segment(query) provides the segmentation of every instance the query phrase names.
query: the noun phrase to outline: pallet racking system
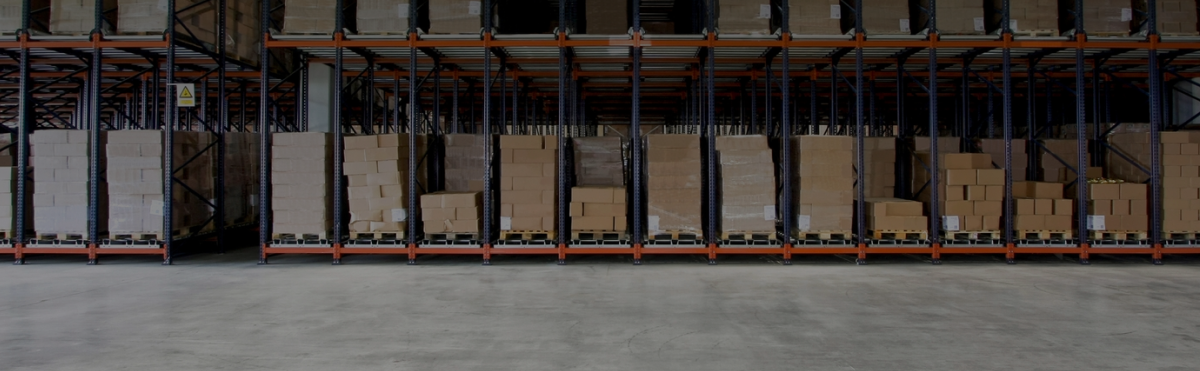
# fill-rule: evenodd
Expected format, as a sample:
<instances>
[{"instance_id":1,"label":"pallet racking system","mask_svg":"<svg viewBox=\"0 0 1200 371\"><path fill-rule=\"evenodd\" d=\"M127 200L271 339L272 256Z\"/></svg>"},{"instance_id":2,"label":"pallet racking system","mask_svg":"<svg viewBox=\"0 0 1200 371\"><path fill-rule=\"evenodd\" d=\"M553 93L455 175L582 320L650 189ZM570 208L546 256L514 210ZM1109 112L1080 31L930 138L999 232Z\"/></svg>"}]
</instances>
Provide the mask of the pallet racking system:
<instances>
[{"instance_id":1,"label":"pallet racking system","mask_svg":"<svg viewBox=\"0 0 1200 371\"><path fill-rule=\"evenodd\" d=\"M81 95L64 105L87 110L75 126L96 132L112 125L101 118L106 104L142 113L142 125L170 132L181 127L180 113L206 118L213 111L222 125L208 125L218 138L230 130L260 132L259 264L266 264L271 254L329 254L336 265L347 254L406 255L412 265L421 254L478 254L486 266L496 254L554 254L563 265L569 255L620 254L639 264L645 254L700 254L715 265L720 255L747 254L779 255L787 265L795 255L850 254L862 265L874 254L918 254L940 263L943 254L1003 254L1011 264L1019 254L1072 254L1086 264L1092 254L1139 254L1159 264L1164 254L1200 254L1196 241L1163 241L1159 131L1176 130L1193 120L1171 124L1163 94L1200 76L1200 38L1159 36L1155 0L1148 0L1144 37L1089 37L1081 17L1075 17L1074 36L1018 37L1008 28L1009 3L1004 0L1000 35L956 36L938 34L935 2L930 0L928 32L910 36L873 36L860 31L844 37L794 35L789 31L787 1L781 2L782 32L769 37L742 37L718 34L712 0L698 0L696 34L662 35L644 33L641 0L632 0L631 30L627 35L571 34L574 1L557 1L559 28L553 34L507 35L493 33L491 6L482 6L484 27L481 35L429 35L419 32L417 2L410 2L408 35L383 36L348 35L341 31L344 5L337 0L337 27L327 35L284 35L271 32L287 2L263 0L260 63L256 66L227 60L223 33L214 52L190 42L171 25L164 36L108 36L96 31L86 39L36 37L29 33L29 1L25 2L23 33L0 45L17 64L17 171L28 170L28 131L35 130L38 107L51 113L40 93L66 80L82 80ZM504 244L492 224L484 223L478 244L425 245L414 232L401 240L361 245L344 240L342 192L334 192L334 238L314 244L273 242L270 230L270 133L307 130L309 64L332 64L334 128L334 187L343 190L341 138L347 133L396 132L439 134L441 130L489 135L511 131L588 135L600 125L593 112L627 112L630 142L640 144L646 113L661 118L663 130L702 134L706 144L706 230L703 242L663 245L646 241L642 146L630 145L631 238L618 246L570 246L567 232L541 246ZM1075 224L1076 239L1052 244L1028 243L1013 236L1013 218L1006 216L1000 239L964 241L942 239L937 187L931 187L929 242L892 246L867 240L865 223L857 222L854 240L814 244L790 238L793 222L789 202L781 203L782 224L779 243L738 245L719 240L716 230L715 136L728 133L761 133L776 137L817 132L857 137L860 169L864 137L893 135L905 143L917 135L930 137L931 169L936 169L939 134L948 129L955 138L993 137L997 120L1005 143L1005 215L1012 215L1012 141L1020 135L1015 120L1019 86L1024 85L1025 130L1031 179L1035 177L1039 138L1073 125L1078 157L1058 160L1086 178L1089 147L1096 161L1104 161L1105 136L1129 116L1111 112L1114 94L1144 95L1151 139L1150 202L1154 206L1147 240L1108 245L1089 240L1084 217ZM19 264L27 254L58 253L88 254L91 263L101 253L154 253L171 262L174 241L165 241L160 249L101 248L93 227L86 248L33 249L25 245L24 229L18 228L11 250ZM163 84L191 79L216 86L216 102L192 113L171 106ZM417 209L416 189L438 190L438 165L433 166L429 184L418 184L415 137L410 135L408 210ZM566 135L559 135L558 197L565 200L569 174ZM777 162L782 199L791 199L790 161L785 154ZM485 172L484 215L495 214L494 165ZM242 99L237 121L230 117L230 83L236 83ZM26 179L18 180L17 225L26 225L22 204ZM86 59L89 71L59 72L53 65L75 65ZM558 204L558 231L566 231L566 203ZM225 32L225 0L218 0L218 29ZM216 250L228 243L222 222L216 232ZM134 100L106 95L128 85ZM907 164L912 148L899 148L897 164ZM911 197L912 188L899 180L897 194ZM860 200L864 194L864 178L860 172L855 190ZM914 169L900 165L897 178L908 179ZM862 12L852 11L857 31L862 29ZM1087 200L1087 187L1076 187L1077 199ZM77 76L84 73L102 83L88 84ZM1078 202L1075 215L1087 215L1086 204ZM494 163L494 149L485 145L488 163ZM789 142L782 140L778 152L788 154ZM409 231L418 231L416 218L409 218ZM446 126L437 124L447 105ZM168 195L172 186L168 174L163 181ZM1061 113L1056 104L1074 105ZM380 89L386 96L361 92ZM100 175L93 165L92 184ZM222 139L213 150L224 151Z\"/></svg>"}]
</instances>

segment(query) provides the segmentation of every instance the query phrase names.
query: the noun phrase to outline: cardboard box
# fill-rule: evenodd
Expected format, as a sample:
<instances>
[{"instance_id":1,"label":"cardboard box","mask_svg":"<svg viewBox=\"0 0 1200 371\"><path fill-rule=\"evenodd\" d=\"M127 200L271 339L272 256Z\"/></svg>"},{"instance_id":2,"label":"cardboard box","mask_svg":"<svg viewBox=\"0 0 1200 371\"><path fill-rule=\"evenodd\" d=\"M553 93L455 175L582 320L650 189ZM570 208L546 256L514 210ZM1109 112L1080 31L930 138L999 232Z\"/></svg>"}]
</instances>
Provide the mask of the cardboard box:
<instances>
[{"instance_id":1,"label":"cardboard box","mask_svg":"<svg viewBox=\"0 0 1200 371\"><path fill-rule=\"evenodd\" d=\"M430 22L429 33L434 34L477 34L481 32L483 10L480 1L470 0L435 0L429 2L429 18Z\"/></svg>"},{"instance_id":2,"label":"cardboard box","mask_svg":"<svg viewBox=\"0 0 1200 371\"><path fill-rule=\"evenodd\" d=\"M1116 200L1121 199L1121 184L1089 184L1089 197L1093 200ZM1130 192L1134 192L1131 187Z\"/></svg>"}]
</instances>

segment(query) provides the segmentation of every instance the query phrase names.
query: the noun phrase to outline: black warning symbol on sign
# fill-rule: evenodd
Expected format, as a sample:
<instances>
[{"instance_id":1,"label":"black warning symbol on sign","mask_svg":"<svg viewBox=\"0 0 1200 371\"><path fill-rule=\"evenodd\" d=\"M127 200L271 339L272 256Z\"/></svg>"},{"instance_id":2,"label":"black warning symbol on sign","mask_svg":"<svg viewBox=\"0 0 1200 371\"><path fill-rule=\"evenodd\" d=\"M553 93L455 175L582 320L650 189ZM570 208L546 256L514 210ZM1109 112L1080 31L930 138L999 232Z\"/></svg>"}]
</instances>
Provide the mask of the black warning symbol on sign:
<instances>
[{"instance_id":1,"label":"black warning symbol on sign","mask_svg":"<svg viewBox=\"0 0 1200 371\"><path fill-rule=\"evenodd\" d=\"M188 88L184 86L180 95L180 98L193 98L192 94Z\"/></svg>"}]
</instances>

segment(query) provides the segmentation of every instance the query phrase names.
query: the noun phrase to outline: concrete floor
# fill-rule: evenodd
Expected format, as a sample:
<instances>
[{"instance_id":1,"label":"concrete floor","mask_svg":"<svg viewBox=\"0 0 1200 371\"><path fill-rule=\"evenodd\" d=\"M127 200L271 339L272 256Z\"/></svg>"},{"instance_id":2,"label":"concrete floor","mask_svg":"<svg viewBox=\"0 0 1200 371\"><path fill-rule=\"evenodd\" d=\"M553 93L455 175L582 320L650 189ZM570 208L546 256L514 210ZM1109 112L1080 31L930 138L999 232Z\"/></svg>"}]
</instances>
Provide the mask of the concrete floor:
<instances>
[{"instance_id":1,"label":"concrete floor","mask_svg":"<svg viewBox=\"0 0 1200 371\"><path fill-rule=\"evenodd\" d=\"M912 258L881 259L863 268L835 258L801 260L789 267L758 256L707 266L700 258L648 258L645 266L630 266L624 258L587 258L557 267L550 258L497 258L495 266L480 267L476 258L432 257L413 267L394 257L347 257L343 266L329 266L327 257L281 256L269 266L254 266L253 250L245 249L225 255L182 257L174 267L162 267L147 257L110 257L97 266L85 266L79 257L31 257L25 266L0 265L0 368L9 370L568 370L1194 370L1200 358L1200 267L1192 260L1155 267L1142 260L1093 258L1092 267L1049 258L1007 266L990 257L954 260L934 267Z\"/></svg>"}]
</instances>

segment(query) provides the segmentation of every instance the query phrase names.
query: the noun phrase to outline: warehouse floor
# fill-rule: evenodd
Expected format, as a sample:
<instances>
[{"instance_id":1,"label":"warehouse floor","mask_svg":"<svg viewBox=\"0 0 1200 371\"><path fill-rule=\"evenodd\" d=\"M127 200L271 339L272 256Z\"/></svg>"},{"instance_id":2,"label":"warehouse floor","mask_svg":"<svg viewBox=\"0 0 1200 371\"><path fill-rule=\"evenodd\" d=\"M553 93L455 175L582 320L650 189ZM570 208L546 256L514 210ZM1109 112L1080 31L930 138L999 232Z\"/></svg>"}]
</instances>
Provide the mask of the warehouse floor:
<instances>
[{"instance_id":1,"label":"warehouse floor","mask_svg":"<svg viewBox=\"0 0 1200 371\"><path fill-rule=\"evenodd\" d=\"M498 257L490 268L464 257L423 257L421 266L405 266L400 258L350 256L343 266L330 266L326 256L279 256L264 268L253 264L255 251L246 248L229 254L183 257L174 267L162 267L147 257L106 257L101 266L86 266L76 257L32 257L26 266L0 266L0 362L5 370L199 369L264 370L412 369L479 370L779 370L1026 369L1059 370L1095 369L1192 370L1200 347L1200 261L1168 259L1167 266L1153 267L1140 258L1094 257L1090 267L1045 256L1008 267L993 257L949 257L943 266L931 266L911 257L881 258L862 268L835 257L799 259L789 268L770 258L748 257L710 266L693 257L652 257L638 268L617 257L582 258L562 267L543 257Z\"/></svg>"}]
</instances>

